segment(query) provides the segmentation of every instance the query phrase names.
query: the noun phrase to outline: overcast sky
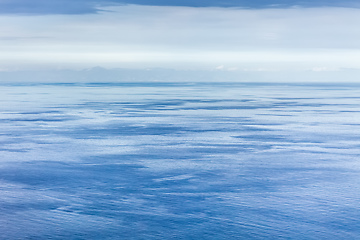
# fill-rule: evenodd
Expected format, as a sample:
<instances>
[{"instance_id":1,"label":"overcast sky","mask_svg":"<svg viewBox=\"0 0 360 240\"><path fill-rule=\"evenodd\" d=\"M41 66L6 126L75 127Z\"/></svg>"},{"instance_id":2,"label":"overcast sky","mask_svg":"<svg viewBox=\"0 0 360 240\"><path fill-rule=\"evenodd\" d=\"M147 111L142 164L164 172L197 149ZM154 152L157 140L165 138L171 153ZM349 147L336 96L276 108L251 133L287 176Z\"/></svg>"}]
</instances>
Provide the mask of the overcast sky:
<instances>
[{"instance_id":1,"label":"overcast sky","mask_svg":"<svg viewBox=\"0 0 360 240\"><path fill-rule=\"evenodd\" d=\"M239 0L228 1L218 0L199 1L131 0L125 1L51 0L0 0L0 70L32 69L87 68L96 66L109 67L128 67L145 68L150 67L193 68L210 69L214 68L237 69L299 69L332 70L342 68L360 68L360 9L357 1L319 0L312 1L280 0L255 1Z\"/></svg>"}]
</instances>

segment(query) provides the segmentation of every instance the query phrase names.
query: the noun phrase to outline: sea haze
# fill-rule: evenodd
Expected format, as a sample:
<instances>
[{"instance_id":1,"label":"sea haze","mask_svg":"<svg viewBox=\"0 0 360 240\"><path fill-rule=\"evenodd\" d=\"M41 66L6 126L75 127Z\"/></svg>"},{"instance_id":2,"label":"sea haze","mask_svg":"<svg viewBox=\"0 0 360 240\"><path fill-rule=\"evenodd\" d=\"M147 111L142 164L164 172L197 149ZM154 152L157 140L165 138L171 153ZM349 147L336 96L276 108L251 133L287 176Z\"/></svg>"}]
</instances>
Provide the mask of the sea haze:
<instances>
[{"instance_id":1,"label":"sea haze","mask_svg":"<svg viewBox=\"0 0 360 240\"><path fill-rule=\"evenodd\" d=\"M0 239L185 239L357 239L360 235L360 162L360 84L331 84L177 83L160 83L1 84L0 107Z\"/></svg>"}]
</instances>

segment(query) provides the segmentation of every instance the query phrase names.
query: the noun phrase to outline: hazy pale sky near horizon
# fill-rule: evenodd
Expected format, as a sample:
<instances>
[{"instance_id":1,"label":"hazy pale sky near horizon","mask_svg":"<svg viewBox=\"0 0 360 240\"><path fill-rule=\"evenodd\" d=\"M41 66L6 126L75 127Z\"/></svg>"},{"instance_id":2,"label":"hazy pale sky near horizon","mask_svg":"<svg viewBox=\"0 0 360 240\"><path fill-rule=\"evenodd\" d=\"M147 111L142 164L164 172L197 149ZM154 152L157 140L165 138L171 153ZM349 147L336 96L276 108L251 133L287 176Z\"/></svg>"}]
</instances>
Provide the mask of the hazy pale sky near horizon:
<instances>
[{"instance_id":1,"label":"hazy pale sky near horizon","mask_svg":"<svg viewBox=\"0 0 360 240\"><path fill-rule=\"evenodd\" d=\"M358 25L360 21L360 9L357 1L301 1L255 1L237 0L226 2L217 0L205 1L143 1L139 0L125 1L84 1L56 0L52 1L36 0L30 2L26 0L0 0L0 70L83 68L98 66L105 67L128 67L145 68L149 67L196 68L210 69L225 65L230 69L300 69L331 70L341 68L360 68L360 31Z\"/></svg>"}]
</instances>

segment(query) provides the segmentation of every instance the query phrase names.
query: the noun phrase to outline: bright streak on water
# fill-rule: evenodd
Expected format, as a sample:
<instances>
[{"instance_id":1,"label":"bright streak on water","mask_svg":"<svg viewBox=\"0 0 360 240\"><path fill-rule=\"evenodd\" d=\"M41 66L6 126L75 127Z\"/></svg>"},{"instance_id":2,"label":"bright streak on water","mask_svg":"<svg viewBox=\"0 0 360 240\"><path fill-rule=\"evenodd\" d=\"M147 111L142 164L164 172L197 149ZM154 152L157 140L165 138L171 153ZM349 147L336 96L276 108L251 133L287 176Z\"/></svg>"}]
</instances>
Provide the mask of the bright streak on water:
<instances>
[{"instance_id":1,"label":"bright streak on water","mask_svg":"<svg viewBox=\"0 0 360 240\"><path fill-rule=\"evenodd\" d=\"M183 83L110 83L106 84L63 84L1 85L0 106L0 239L216 239L359 239L360 233L360 85L243 84L237 83Z\"/></svg>"}]
</instances>

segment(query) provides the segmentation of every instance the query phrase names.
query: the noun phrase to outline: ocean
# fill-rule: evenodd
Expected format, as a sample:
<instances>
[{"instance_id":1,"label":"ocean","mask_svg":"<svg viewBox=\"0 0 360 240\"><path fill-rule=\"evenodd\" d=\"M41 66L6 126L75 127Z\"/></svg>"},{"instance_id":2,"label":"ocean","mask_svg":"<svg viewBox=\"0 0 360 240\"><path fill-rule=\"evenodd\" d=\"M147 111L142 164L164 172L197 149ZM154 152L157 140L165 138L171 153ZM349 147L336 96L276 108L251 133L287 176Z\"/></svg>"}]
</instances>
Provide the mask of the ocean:
<instances>
[{"instance_id":1,"label":"ocean","mask_svg":"<svg viewBox=\"0 0 360 240\"><path fill-rule=\"evenodd\" d=\"M136 83L48 83L0 84L0 240L22 239L160 239L350 239L360 239L360 84L270 83L219 83L140 82Z\"/></svg>"}]
</instances>

